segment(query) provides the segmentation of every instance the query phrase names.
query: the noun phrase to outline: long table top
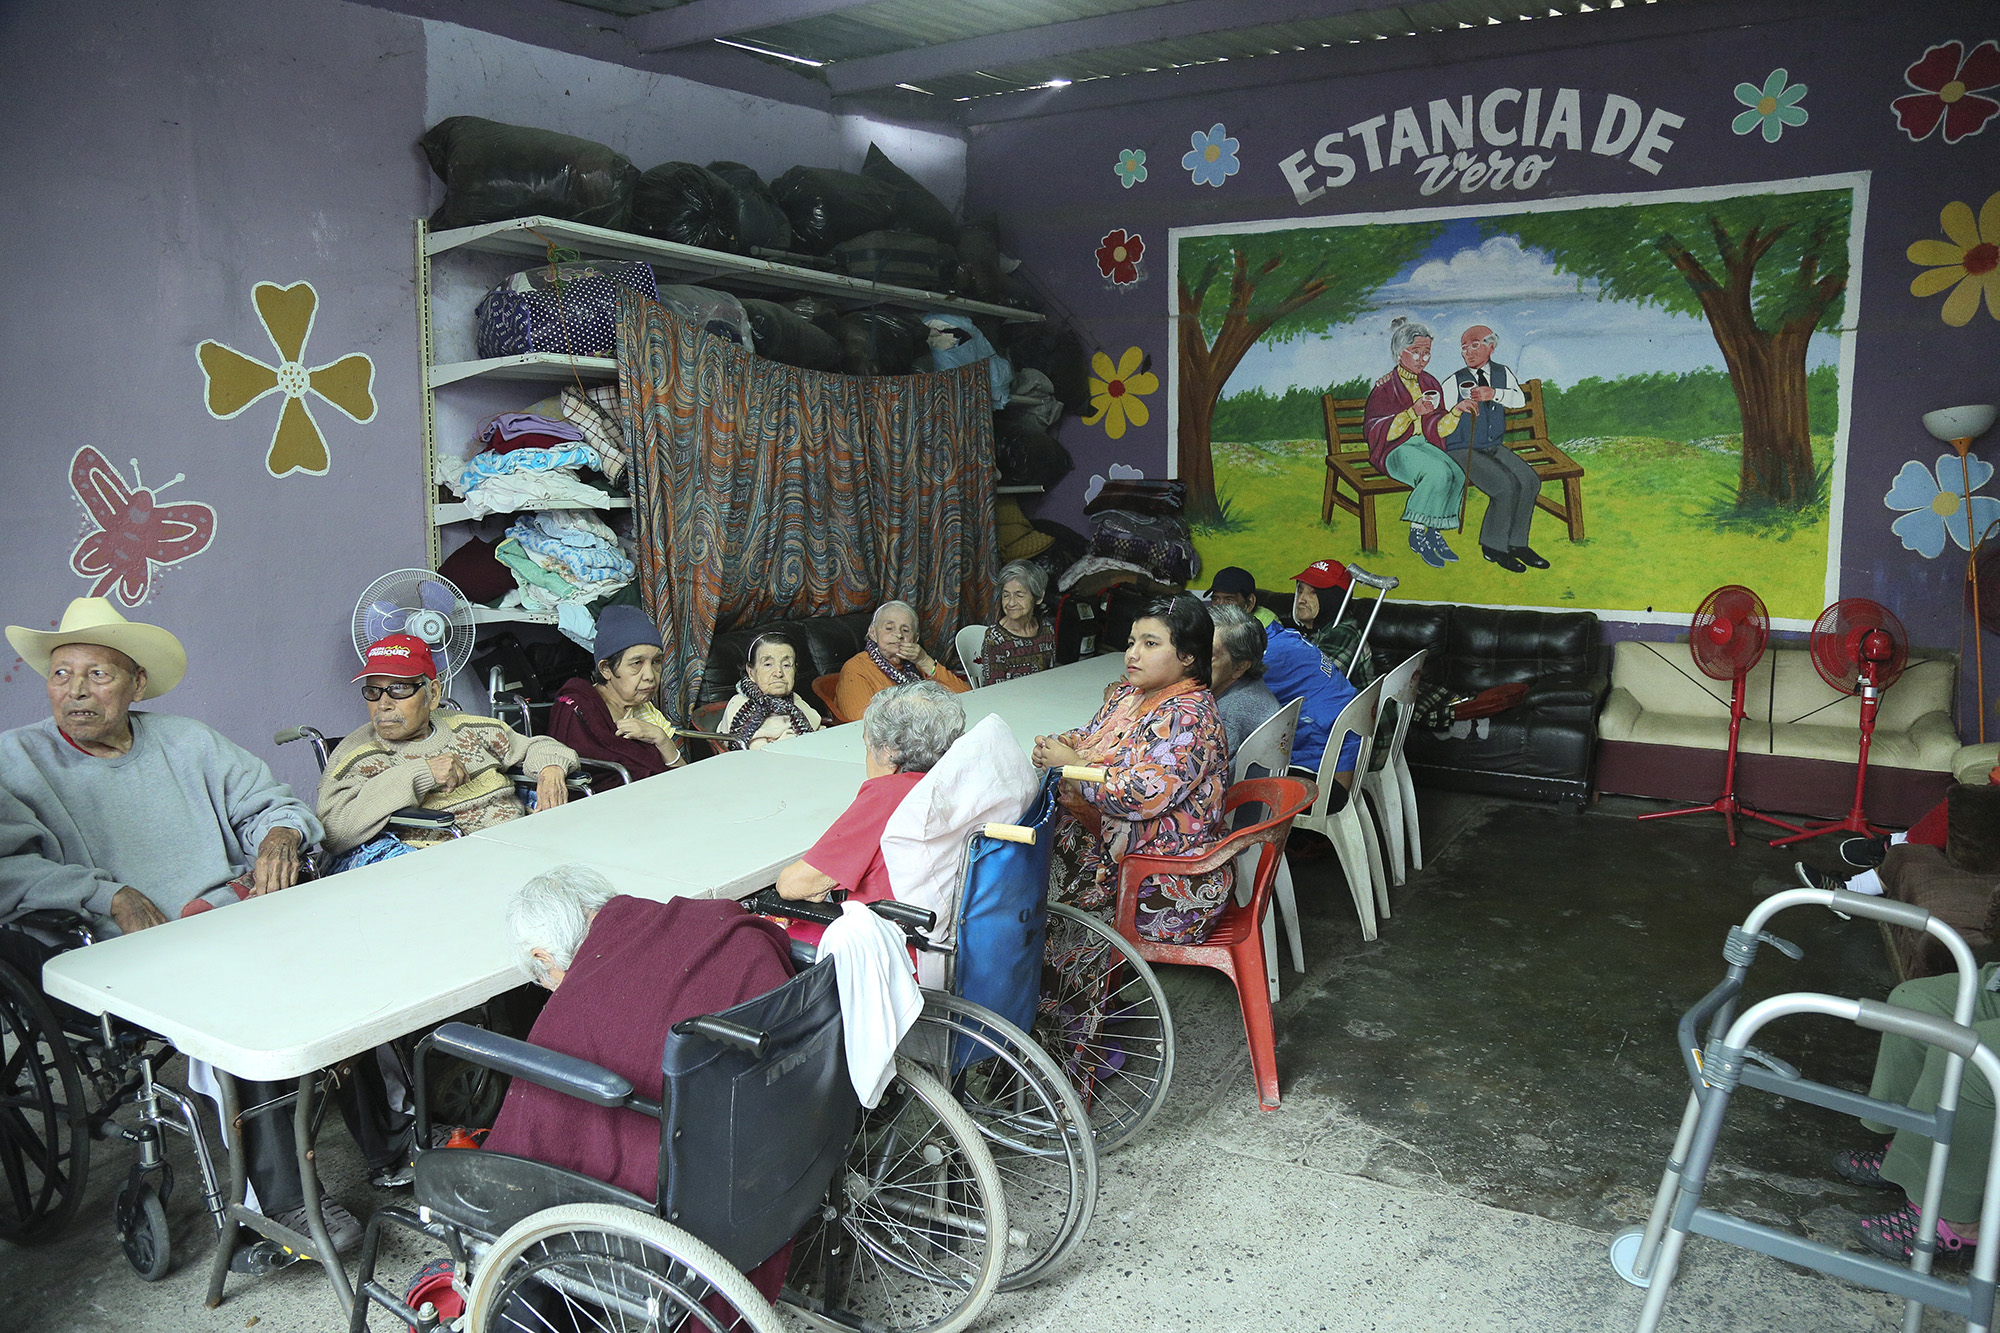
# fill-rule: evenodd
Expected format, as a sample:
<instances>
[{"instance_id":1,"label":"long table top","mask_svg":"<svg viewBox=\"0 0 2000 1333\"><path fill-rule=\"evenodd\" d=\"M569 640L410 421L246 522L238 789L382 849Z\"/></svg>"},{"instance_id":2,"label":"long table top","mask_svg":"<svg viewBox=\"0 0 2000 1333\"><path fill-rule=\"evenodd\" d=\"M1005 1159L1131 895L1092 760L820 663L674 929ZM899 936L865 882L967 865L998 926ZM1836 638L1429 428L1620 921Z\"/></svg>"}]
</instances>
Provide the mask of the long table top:
<instances>
[{"instance_id":1,"label":"long table top","mask_svg":"<svg viewBox=\"0 0 2000 1333\"><path fill-rule=\"evenodd\" d=\"M774 882L777 871L805 852L852 800L862 780L861 726L848 724L755 751L723 755L432 848L61 955L43 967L47 993L91 1013L108 1012L171 1040L181 1052L250 1079L290 1079L465 1010L520 982L501 909L524 880L569 861L603 872L619 892L645 897L743 895ZM1116 656L1089 660L962 696L970 723L999 713L1026 751L1036 736L1084 724L1123 665Z\"/></svg>"}]
</instances>

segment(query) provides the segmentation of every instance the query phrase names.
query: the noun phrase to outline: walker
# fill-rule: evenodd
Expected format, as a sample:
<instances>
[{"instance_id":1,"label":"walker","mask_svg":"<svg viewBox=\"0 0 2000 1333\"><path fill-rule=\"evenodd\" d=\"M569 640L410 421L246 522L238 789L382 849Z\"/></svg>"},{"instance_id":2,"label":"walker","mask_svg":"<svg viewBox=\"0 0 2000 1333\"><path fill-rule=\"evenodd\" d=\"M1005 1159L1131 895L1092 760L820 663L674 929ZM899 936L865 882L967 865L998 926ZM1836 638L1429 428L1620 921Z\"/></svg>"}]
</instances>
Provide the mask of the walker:
<instances>
[{"instance_id":1,"label":"walker","mask_svg":"<svg viewBox=\"0 0 2000 1333\"><path fill-rule=\"evenodd\" d=\"M1959 934L1921 907L1846 891L1797 888L1773 894L1730 930L1724 949L1726 978L1681 1018L1677 1039L1693 1087L1647 1225L1620 1232L1610 1244L1611 1263L1621 1277L1649 1292L1638 1325L1640 1333L1656 1329L1688 1234L1708 1236L1906 1299L1904 1333L1917 1333L1925 1304L1966 1318L1968 1331L1986 1333L1993 1317L1996 1268L2000 1268L2000 1122L1979 1215L1982 1238L1969 1282L1963 1285L1931 1276L1945 1168L1965 1064L1969 1060L2000 1089L2000 1054L1981 1043L1969 1026L1978 985L1978 966ZM1731 1096L1739 1084L1916 1132L1934 1140L1910 1266L1812 1241L1701 1206L1701 1196ZM1802 992L1769 997L1736 1018L1735 1005L1760 944L1768 943L1796 960L1801 949L1764 931L1765 924L1783 909L1810 905L1924 932L1940 940L1952 954L1959 975L1953 1023L1878 1002ZM1873 1031L1903 1035L1949 1051L1938 1109L1927 1113L1805 1079L1796 1068L1749 1046L1761 1027L1800 1013L1841 1018ZM1709 1027L1706 1048L1696 1033L1704 1022Z\"/></svg>"}]
</instances>

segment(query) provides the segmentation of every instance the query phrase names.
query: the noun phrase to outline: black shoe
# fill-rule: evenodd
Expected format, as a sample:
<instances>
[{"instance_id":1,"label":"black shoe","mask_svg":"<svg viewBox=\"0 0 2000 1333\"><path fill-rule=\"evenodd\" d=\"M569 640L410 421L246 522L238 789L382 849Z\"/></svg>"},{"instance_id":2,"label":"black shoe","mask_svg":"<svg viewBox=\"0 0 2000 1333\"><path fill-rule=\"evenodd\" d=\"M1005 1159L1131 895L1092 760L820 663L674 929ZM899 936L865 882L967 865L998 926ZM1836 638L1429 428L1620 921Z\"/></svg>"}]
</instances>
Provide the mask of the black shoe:
<instances>
[{"instance_id":1,"label":"black shoe","mask_svg":"<svg viewBox=\"0 0 2000 1333\"><path fill-rule=\"evenodd\" d=\"M371 1167L370 1184L378 1188L393 1189L408 1188L413 1182L416 1155L415 1144L415 1128L413 1124L398 1136L397 1155L386 1164ZM443 1147L449 1139L451 1131L448 1127L434 1125L431 1129L431 1142L428 1146L433 1149Z\"/></svg>"},{"instance_id":2,"label":"black shoe","mask_svg":"<svg viewBox=\"0 0 2000 1333\"><path fill-rule=\"evenodd\" d=\"M1859 869L1875 869L1883 865L1889 845L1887 837L1852 837L1842 841L1838 847L1839 854L1846 863Z\"/></svg>"},{"instance_id":3,"label":"black shoe","mask_svg":"<svg viewBox=\"0 0 2000 1333\"><path fill-rule=\"evenodd\" d=\"M1811 866L1802 861L1795 863L1794 870L1800 884L1806 888L1832 891L1843 890L1846 886L1846 877Z\"/></svg>"},{"instance_id":4,"label":"black shoe","mask_svg":"<svg viewBox=\"0 0 2000 1333\"><path fill-rule=\"evenodd\" d=\"M1525 571L1526 565L1512 553L1499 551L1482 545L1481 549L1483 557L1489 562L1493 563L1510 572L1519 573Z\"/></svg>"},{"instance_id":5,"label":"black shoe","mask_svg":"<svg viewBox=\"0 0 2000 1333\"><path fill-rule=\"evenodd\" d=\"M1536 569L1550 569L1550 563L1530 547L1523 546L1516 548L1512 548L1509 554L1523 565Z\"/></svg>"},{"instance_id":6,"label":"black shoe","mask_svg":"<svg viewBox=\"0 0 2000 1333\"><path fill-rule=\"evenodd\" d=\"M284 1249L275 1242L265 1239L258 1239L253 1242L240 1242L231 1254L229 1269L231 1273L254 1276L266 1276L298 1262L302 1256Z\"/></svg>"}]
</instances>

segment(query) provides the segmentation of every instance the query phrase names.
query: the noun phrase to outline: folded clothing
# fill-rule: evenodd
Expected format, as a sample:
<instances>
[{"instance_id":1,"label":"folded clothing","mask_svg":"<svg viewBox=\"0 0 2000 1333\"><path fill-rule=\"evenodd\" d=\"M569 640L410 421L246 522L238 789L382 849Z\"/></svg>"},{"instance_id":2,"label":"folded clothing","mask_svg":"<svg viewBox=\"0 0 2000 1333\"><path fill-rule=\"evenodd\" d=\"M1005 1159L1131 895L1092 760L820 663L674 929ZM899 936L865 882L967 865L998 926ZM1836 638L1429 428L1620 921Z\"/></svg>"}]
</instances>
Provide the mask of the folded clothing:
<instances>
[{"instance_id":1,"label":"folded clothing","mask_svg":"<svg viewBox=\"0 0 2000 1333\"><path fill-rule=\"evenodd\" d=\"M568 444L586 441L583 432L569 422L533 412L500 413L484 424L477 436L478 442L488 451L502 454L525 448L558 449Z\"/></svg>"},{"instance_id":2,"label":"folded clothing","mask_svg":"<svg viewBox=\"0 0 2000 1333\"><path fill-rule=\"evenodd\" d=\"M619 547L614 533L593 515L569 511L524 513L508 530L508 536L532 556L556 563L567 576L577 583L613 581L627 583L634 575L634 564Z\"/></svg>"},{"instance_id":3,"label":"folded clothing","mask_svg":"<svg viewBox=\"0 0 2000 1333\"><path fill-rule=\"evenodd\" d=\"M565 421L580 433L584 441L597 450L601 459L600 468L608 479L615 483L621 479L629 464L629 456L617 415L618 392L615 386L596 386L587 391L572 386L564 388L559 396L560 408Z\"/></svg>"},{"instance_id":4,"label":"folded clothing","mask_svg":"<svg viewBox=\"0 0 2000 1333\"><path fill-rule=\"evenodd\" d=\"M572 444L560 449L519 449L506 453L482 452L467 460L456 481L446 481L453 491L463 498L474 488L493 477L526 472L543 472L584 467L599 468L601 459L595 450L584 444Z\"/></svg>"},{"instance_id":5,"label":"folded clothing","mask_svg":"<svg viewBox=\"0 0 2000 1333\"><path fill-rule=\"evenodd\" d=\"M507 474L491 477L460 493L467 509L474 518L531 509L605 508L612 501L608 493L583 482L571 468L551 471Z\"/></svg>"},{"instance_id":6,"label":"folded clothing","mask_svg":"<svg viewBox=\"0 0 2000 1333\"><path fill-rule=\"evenodd\" d=\"M1145 569L1163 584L1186 584L1200 574L1201 564L1186 523L1176 514L1146 514L1117 509L1104 509L1092 514L1094 530L1088 554L1132 563Z\"/></svg>"}]
</instances>

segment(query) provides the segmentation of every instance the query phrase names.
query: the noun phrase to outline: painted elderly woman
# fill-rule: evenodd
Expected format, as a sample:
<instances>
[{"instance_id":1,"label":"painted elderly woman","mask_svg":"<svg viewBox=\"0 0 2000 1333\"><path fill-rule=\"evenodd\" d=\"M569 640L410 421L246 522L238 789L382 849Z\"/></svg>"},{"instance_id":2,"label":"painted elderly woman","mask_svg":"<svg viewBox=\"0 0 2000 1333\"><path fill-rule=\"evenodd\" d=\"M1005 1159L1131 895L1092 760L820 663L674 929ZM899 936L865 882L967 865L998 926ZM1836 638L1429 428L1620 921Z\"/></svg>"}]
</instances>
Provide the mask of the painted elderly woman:
<instances>
[{"instance_id":1,"label":"painted elderly woman","mask_svg":"<svg viewBox=\"0 0 2000 1333\"><path fill-rule=\"evenodd\" d=\"M1443 391L1439 381L1427 372L1432 343L1431 329L1420 321L1398 316L1391 324L1389 347L1397 367L1376 382L1365 400L1364 429L1371 464L1378 471L1412 487L1402 517L1409 526L1409 547L1434 569L1459 558L1446 544L1439 530L1457 525L1464 497L1465 475L1446 451L1446 439L1476 406L1469 400L1449 410L1442 410Z\"/></svg>"},{"instance_id":2,"label":"painted elderly woman","mask_svg":"<svg viewBox=\"0 0 2000 1333\"><path fill-rule=\"evenodd\" d=\"M758 635L746 653L745 673L721 717L720 730L734 736L737 749L759 749L777 740L808 733L821 727L821 716L795 692L797 652L790 640L775 632Z\"/></svg>"},{"instance_id":3,"label":"painted elderly woman","mask_svg":"<svg viewBox=\"0 0 2000 1333\"><path fill-rule=\"evenodd\" d=\"M841 669L835 701L838 718L850 721L861 718L874 694L890 686L930 680L955 693L967 692L971 686L928 653L920 643L916 612L907 602L892 600L878 608L871 621L864 650L850 658Z\"/></svg>"},{"instance_id":4,"label":"painted elderly woman","mask_svg":"<svg viewBox=\"0 0 2000 1333\"><path fill-rule=\"evenodd\" d=\"M1152 602L1133 623L1124 679L1087 727L1036 740L1033 757L1039 766L1092 765L1106 769L1105 781L1065 791L1066 816L1057 824L1058 898L1109 919L1118 893L1118 862L1131 852L1185 856L1205 851L1222 836L1224 798L1230 774L1227 741L1210 686L1215 633L1209 612L1197 596L1182 595ZM1228 865L1199 876L1154 876L1142 884L1135 921L1141 937L1169 943L1198 943L1211 932L1233 887Z\"/></svg>"},{"instance_id":5,"label":"painted elderly woman","mask_svg":"<svg viewBox=\"0 0 2000 1333\"><path fill-rule=\"evenodd\" d=\"M1054 664L1055 642L1053 622L1039 610L1047 589L1047 576L1040 566L1028 561L1014 561L1000 570L1000 618L990 627L977 657L983 668L983 683L995 684L1047 670Z\"/></svg>"}]
</instances>

